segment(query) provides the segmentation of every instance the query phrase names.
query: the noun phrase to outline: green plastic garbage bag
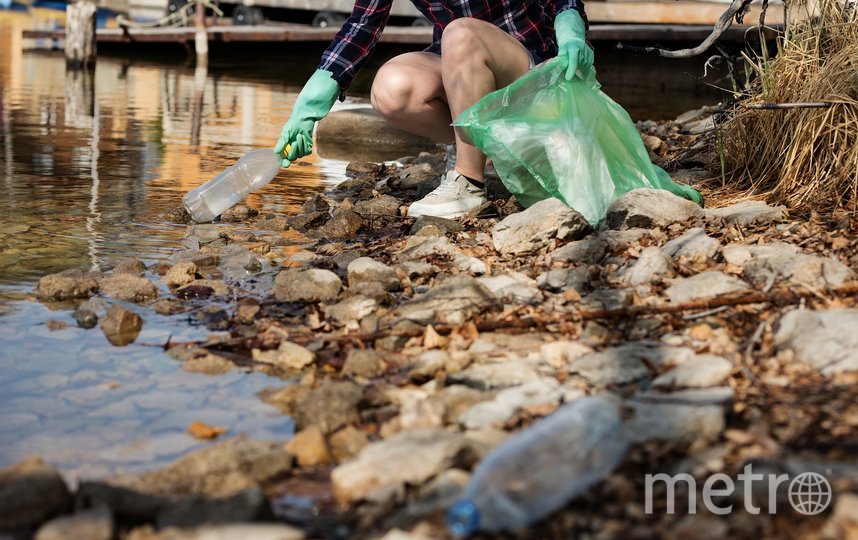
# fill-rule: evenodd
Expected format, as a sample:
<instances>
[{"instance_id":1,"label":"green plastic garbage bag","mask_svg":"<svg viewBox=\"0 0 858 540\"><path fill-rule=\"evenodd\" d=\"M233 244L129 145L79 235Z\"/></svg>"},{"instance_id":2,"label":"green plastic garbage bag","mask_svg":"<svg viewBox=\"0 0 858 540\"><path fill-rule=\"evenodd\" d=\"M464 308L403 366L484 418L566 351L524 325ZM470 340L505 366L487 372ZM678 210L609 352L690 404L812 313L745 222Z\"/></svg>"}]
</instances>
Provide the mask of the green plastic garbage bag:
<instances>
[{"instance_id":1,"label":"green plastic garbage bag","mask_svg":"<svg viewBox=\"0 0 858 540\"><path fill-rule=\"evenodd\" d=\"M525 208L544 198L556 197L583 215L595 227L603 220L610 203L624 193L639 188L655 188L664 189L702 205L703 197L691 187L675 184L666 172L652 163L635 125L625 110L600 90L592 69L585 80L578 76L569 81L564 78L564 62L556 58L544 63L509 86L488 95L460 115L453 124L460 135L491 158L500 178Z\"/></svg>"}]
</instances>

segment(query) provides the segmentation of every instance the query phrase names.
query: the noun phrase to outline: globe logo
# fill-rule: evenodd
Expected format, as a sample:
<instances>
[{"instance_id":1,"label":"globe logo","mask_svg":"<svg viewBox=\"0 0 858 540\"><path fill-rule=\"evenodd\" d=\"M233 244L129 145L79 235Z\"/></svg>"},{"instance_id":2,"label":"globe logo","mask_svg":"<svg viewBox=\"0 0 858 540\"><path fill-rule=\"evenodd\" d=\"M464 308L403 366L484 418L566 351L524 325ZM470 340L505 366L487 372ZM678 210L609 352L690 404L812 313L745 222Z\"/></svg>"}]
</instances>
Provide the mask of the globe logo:
<instances>
[{"instance_id":1,"label":"globe logo","mask_svg":"<svg viewBox=\"0 0 858 540\"><path fill-rule=\"evenodd\" d=\"M806 516L814 516L826 511L832 500L832 487L826 478L818 473L806 472L798 475L790 482L788 490L789 501L794 510Z\"/></svg>"}]
</instances>

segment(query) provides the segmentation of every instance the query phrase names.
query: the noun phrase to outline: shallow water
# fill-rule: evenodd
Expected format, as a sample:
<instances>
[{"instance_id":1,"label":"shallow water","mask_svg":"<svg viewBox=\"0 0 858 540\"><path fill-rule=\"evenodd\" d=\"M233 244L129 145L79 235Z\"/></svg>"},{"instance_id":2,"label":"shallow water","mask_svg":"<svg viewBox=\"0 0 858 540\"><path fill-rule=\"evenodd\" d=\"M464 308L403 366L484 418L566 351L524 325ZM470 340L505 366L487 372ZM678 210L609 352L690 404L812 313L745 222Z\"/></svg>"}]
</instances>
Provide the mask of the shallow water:
<instances>
[{"instance_id":1,"label":"shallow water","mask_svg":"<svg viewBox=\"0 0 858 540\"><path fill-rule=\"evenodd\" d=\"M67 76L61 53L22 52L21 28L56 24L50 17L0 12L0 231L0 466L37 453L73 479L102 476L113 471L152 468L202 444L184 433L190 423L200 420L259 438L287 439L293 431L290 420L254 396L260 388L285 384L262 374L236 371L215 377L185 373L159 346L165 342L204 339L207 330L187 323L185 314L166 318L147 311L143 330L135 344L121 348L111 346L99 330L77 329L68 309L50 308L34 301L33 288L38 277L68 268L108 270L129 257L151 263L163 261L180 246L188 228L161 219L163 212L176 208L185 192L206 181L251 148L271 146L289 114L300 82L314 68L315 54L294 71L273 62L216 67L209 71L185 67L169 56L170 64L105 56L99 58L94 82ZM637 117L665 117L714 100L700 81L685 82L685 87L670 88L652 80L653 60L641 59L633 65L624 59L599 68L605 89ZM345 163L311 156L281 174L269 187L251 196L248 203L264 212L292 213L312 193L343 177ZM369 69L356 82L354 92L366 92ZM52 332L44 323L51 318L70 325ZM689 64L673 64L670 70L690 71Z\"/></svg>"}]
</instances>

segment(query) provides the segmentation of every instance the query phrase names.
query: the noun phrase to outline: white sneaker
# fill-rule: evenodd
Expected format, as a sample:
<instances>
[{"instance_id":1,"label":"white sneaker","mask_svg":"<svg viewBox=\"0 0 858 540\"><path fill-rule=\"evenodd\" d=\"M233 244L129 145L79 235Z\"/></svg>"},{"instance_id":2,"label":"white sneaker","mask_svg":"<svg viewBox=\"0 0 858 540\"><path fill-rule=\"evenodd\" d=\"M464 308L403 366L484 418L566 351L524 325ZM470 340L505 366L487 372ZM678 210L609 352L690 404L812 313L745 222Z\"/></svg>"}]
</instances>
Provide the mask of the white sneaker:
<instances>
[{"instance_id":1,"label":"white sneaker","mask_svg":"<svg viewBox=\"0 0 858 540\"><path fill-rule=\"evenodd\" d=\"M459 217L477 208L487 201L485 188L478 188L470 182L461 174L454 170L447 173L438 188L437 188L420 200L411 204L408 209L408 217L430 216L445 218L452 218Z\"/></svg>"}]
</instances>

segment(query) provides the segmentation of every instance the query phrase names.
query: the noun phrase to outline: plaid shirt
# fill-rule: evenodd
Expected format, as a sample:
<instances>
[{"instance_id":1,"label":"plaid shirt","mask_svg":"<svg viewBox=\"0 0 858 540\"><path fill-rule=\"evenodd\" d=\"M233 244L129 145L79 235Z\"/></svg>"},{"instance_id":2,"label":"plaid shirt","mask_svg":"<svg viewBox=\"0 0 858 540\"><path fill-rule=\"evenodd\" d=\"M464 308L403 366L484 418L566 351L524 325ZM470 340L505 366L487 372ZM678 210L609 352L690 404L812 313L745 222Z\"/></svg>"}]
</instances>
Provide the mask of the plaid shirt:
<instances>
[{"instance_id":1,"label":"plaid shirt","mask_svg":"<svg viewBox=\"0 0 858 540\"><path fill-rule=\"evenodd\" d=\"M544 60L557 55L557 46L554 35L554 19L557 14L567 9L577 9L586 22L583 0L553 0L542 2L527 0L411 0L414 5L434 25L433 42L427 51L440 54L442 32L449 23L457 18L470 17L491 22L514 37L528 49ZM350 86L357 72L372 52L388 20L393 0L356 0L352 14L324 53L319 68L331 72L343 92Z\"/></svg>"}]
</instances>

